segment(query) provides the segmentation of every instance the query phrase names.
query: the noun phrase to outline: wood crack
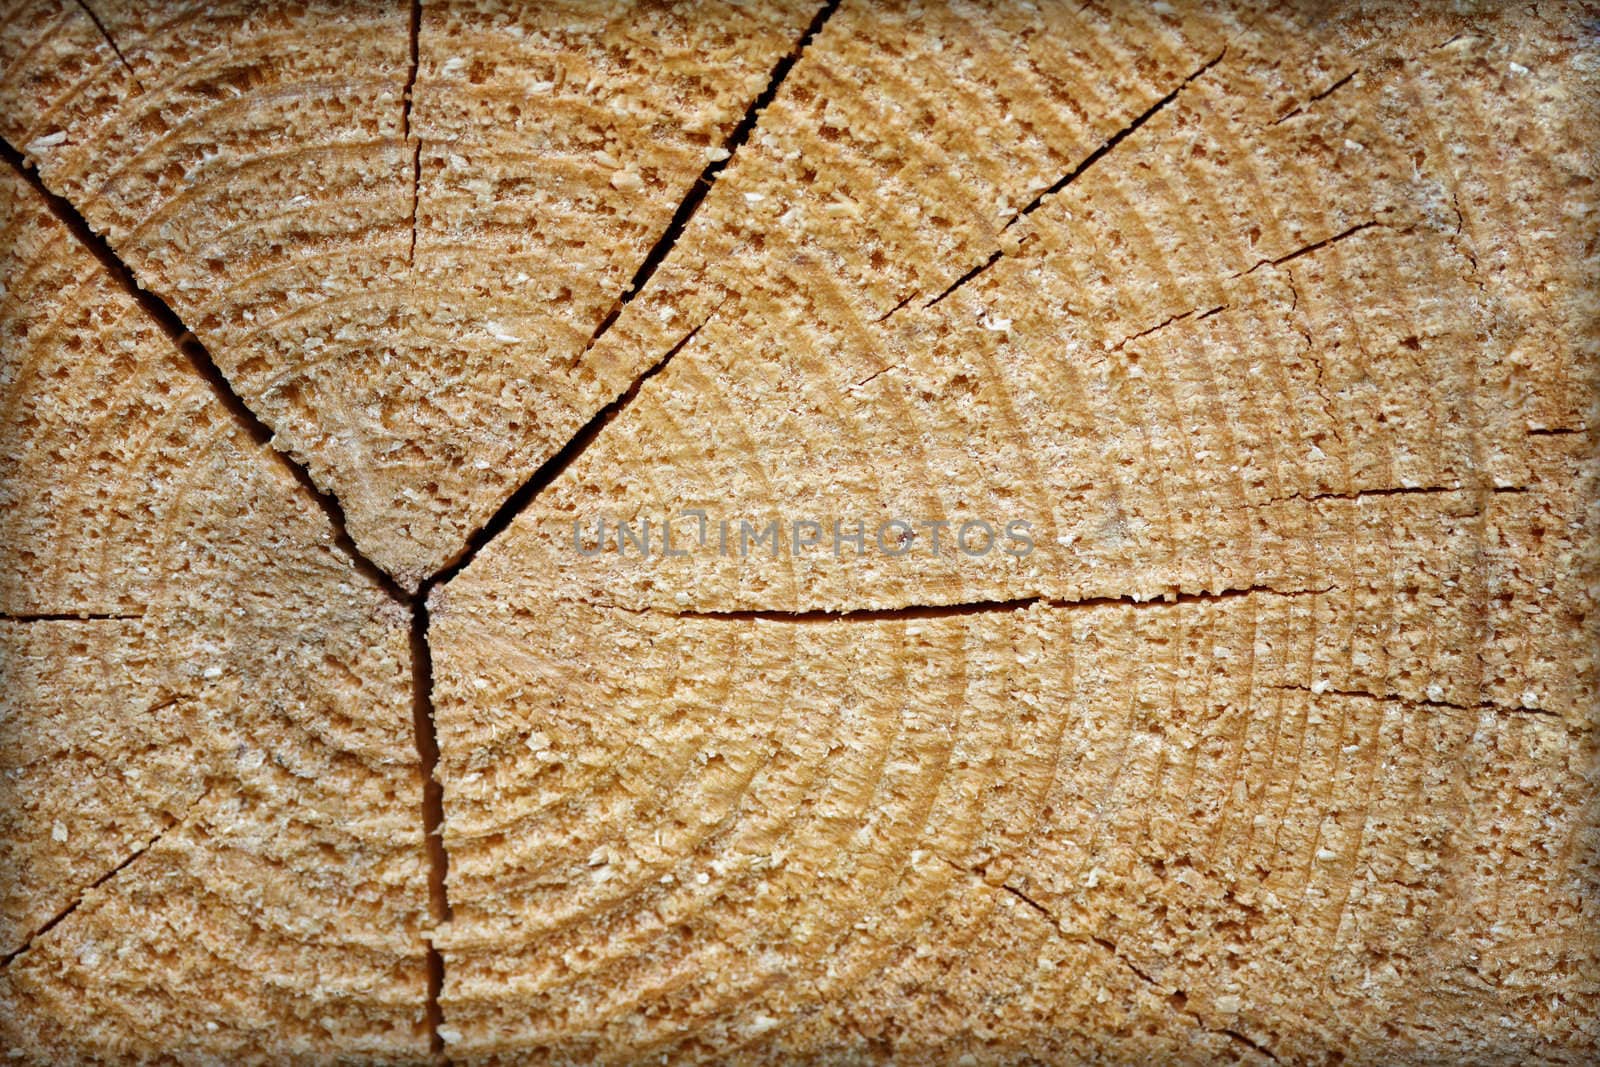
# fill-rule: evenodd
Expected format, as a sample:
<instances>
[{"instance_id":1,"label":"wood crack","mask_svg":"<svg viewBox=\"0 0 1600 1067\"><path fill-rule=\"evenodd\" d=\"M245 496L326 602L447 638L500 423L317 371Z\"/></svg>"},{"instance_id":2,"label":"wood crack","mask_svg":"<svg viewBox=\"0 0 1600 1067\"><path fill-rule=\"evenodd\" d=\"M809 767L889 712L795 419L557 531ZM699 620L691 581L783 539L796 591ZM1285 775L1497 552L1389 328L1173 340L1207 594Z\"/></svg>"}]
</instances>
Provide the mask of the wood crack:
<instances>
[{"instance_id":1,"label":"wood crack","mask_svg":"<svg viewBox=\"0 0 1600 1067\"><path fill-rule=\"evenodd\" d=\"M1211 602L1255 595L1268 595L1291 598L1322 595L1335 591L1335 586L1295 590L1282 590L1267 586L1248 586L1208 592L1178 592L1142 599L1132 595L1109 595L1078 598L1054 598L1037 595L1006 599L982 600L940 605L927 604L882 608L828 610L736 609L727 610L701 609L670 610L653 608L634 609L612 604L590 604L602 608L692 619L805 623L905 621L1021 611L1037 605L1054 609L1069 609L1119 605L1145 608L1197 602Z\"/></svg>"},{"instance_id":2,"label":"wood crack","mask_svg":"<svg viewBox=\"0 0 1600 1067\"><path fill-rule=\"evenodd\" d=\"M82 889L70 903L28 934L18 948L0 959L0 971L8 968L13 961L28 951L37 940L47 934L77 910L90 893L99 888L126 869L145 854L167 835L184 824L198 807L211 793L212 787L209 783L197 798L187 806L183 813L130 854Z\"/></svg>"},{"instance_id":3,"label":"wood crack","mask_svg":"<svg viewBox=\"0 0 1600 1067\"><path fill-rule=\"evenodd\" d=\"M0 612L0 621L17 623L60 622L125 621L142 619L145 613L57 612Z\"/></svg>"},{"instance_id":4,"label":"wood crack","mask_svg":"<svg viewBox=\"0 0 1600 1067\"><path fill-rule=\"evenodd\" d=\"M1278 1056L1267 1047L1235 1029L1210 1025L1200 1014L1188 1008L1184 991L1166 987L1122 952L1114 942L1100 935L1088 935L1087 940L1093 943L1128 971L1162 996L1170 1010L1191 1020L1198 1029L1225 1037L1274 1062L1279 1062ZM1073 937L1062 927L1063 936Z\"/></svg>"},{"instance_id":5,"label":"wood crack","mask_svg":"<svg viewBox=\"0 0 1600 1067\"><path fill-rule=\"evenodd\" d=\"M1374 228L1395 229L1391 225L1378 220L1369 220L1326 238L1316 241L1274 258L1258 260L1253 266L1232 276L1234 278L1243 277L1265 267L1281 266L1300 258L1336 244L1356 235ZM1413 232L1411 227L1395 230L1400 236Z\"/></svg>"},{"instance_id":6,"label":"wood crack","mask_svg":"<svg viewBox=\"0 0 1600 1067\"><path fill-rule=\"evenodd\" d=\"M118 44L102 20L86 0L77 0L78 6L93 23L103 39L115 55L119 63L129 76L135 86L142 95L146 91L137 74Z\"/></svg>"},{"instance_id":7,"label":"wood crack","mask_svg":"<svg viewBox=\"0 0 1600 1067\"><path fill-rule=\"evenodd\" d=\"M1450 486L1415 486L1381 487L1348 491L1327 491L1307 493L1298 491L1273 497L1247 507L1260 508L1296 500L1308 502L1333 501L1357 501L1371 497L1387 497L1440 495L1472 492L1474 487L1467 485ZM1494 495L1517 495L1532 492L1531 487L1521 486L1488 486L1488 492Z\"/></svg>"},{"instance_id":8,"label":"wood crack","mask_svg":"<svg viewBox=\"0 0 1600 1067\"><path fill-rule=\"evenodd\" d=\"M1319 352L1309 328L1294 321L1293 315L1300 301L1300 293L1292 269L1285 268L1281 273L1291 293L1291 303L1287 317L1289 326L1301 339L1305 347L1305 354L1314 371L1313 388L1321 404L1329 431L1342 450L1348 452L1348 443L1340 427L1340 422L1333 399L1328 393L1325 360Z\"/></svg>"},{"instance_id":9,"label":"wood crack","mask_svg":"<svg viewBox=\"0 0 1600 1067\"><path fill-rule=\"evenodd\" d=\"M1155 325L1134 333L1123 338L1110 347L1110 351L1122 351L1127 344L1151 335L1177 323L1193 318L1198 321L1211 317L1228 309L1229 304L1220 304L1202 312L1197 308L1173 315Z\"/></svg>"},{"instance_id":10,"label":"wood crack","mask_svg":"<svg viewBox=\"0 0 1600 1067\"><path fill-rule=\"evenodd\" d=\"M429 915L434 928L451 920L452 913L448 895L449 856L443 841L443 788L438 776L439 748L432 696L433 672L431 648L426 637L430 623L426 588L421 588L410 601L411 619L410 643L413 675L413 733L422 783L421 812L428 885ZM422 140L413 136L411 119L420 64L420 37L423 0L411 0L408 31L409 66L402 94L402 138L410 146L411 186L407 266L415 267L420 201ZM425 998L424 1015L431 1055L438 1062L447 1062L444 1053L442 995L445 969L432 929L424 933Z\"/></svg>"},{"instance_id":11,"label":"wood crack","mask_svg":"<svg viewBox=\"0 0 1600 1067\"><path fill-rule=\"evenodd\" d=\"M411 116L419 67L419 48L422 8L421 0L413 0L410 7L409 26L409 67L402 94L402 137L412 147L411 164L411 196L409 220L410 232L407 265L414 265L417 238L417 226L420 196L421 163L420 158L422 144L420 139L413 141L411 135Z\"/></svg>"},{"instance_id":12,"label":"wood crack","mask_svg":"<svg viewBox=\"0 0 1600 1067\"><path fill-rule=\"evenodd\" d=\"M965 272L945 289L923 305L924 309L930 308L938 304L998 262L1005 254L1004 249L997 249L988 256L984 261Z\"/></svg>"},{"instance_id":13,"label":"wood crack","mask_svg":"<svg viewBox=\"0 0 1600 1067\"><path fill-rule=\"evenodd\" d=\"M1000 229L1003 234L1040 208L1044 202L1065 189L1163 110L1174 102L1185 88L1212 68L1227 55L1226 44L1220 52L1186 77L1167 94L1102 143L1066 174L1034 196L1030 202L1011 217ZM985 261L970 269L944 290L924 304L924 309L936 305L998 262L1007 253L1001 248L992 253Z\"/></svg>"},{"instance_id":14,"label":"wood crack","mask_svg":"<svg viewBox=\"0 0 1600 1067\"><path fill-rule=\"evenodd\" d=\"M449 858L443 839L443 788L438 776L439 749L432 697L433 669L431 651L427 636L430 620L425 596L419 596L412 608L411 648L413 671L413 728L423 787L421 805L425 852L428 870L429 914L434 926L449 922L452 916L447 885ZM440 1030L443 1020L440 998L444 976L443 959L431 931L424 934L426 979L425 1015L431 1050L436 1057L442 1054L444 1045Z\"/></svg>"},{"instance_id":15,"label":"wood crack","mask_svg":"<svg viewBox=\"0 0 1600 1067\"><path fill-rule=\"evenodd\" d=\"M967 867L939 853L937 857L954 869L971 876L984 885L1001 890L1044 918L1064 941L1081 944L1093 944L1107 954L1110 958L1161 996L1163 1003L1173 1012L1188 1019L1200 1030L1229 1038L1273 1062L1279 1062L1277 1055L1265 1046L1237 1030L1211 1025L1196 1012L1187 1007L1183 991L1169 988L1158 981L1147 971L1123 953L1113 941L1101 935L1068 929L1049 908L1019 888L1007 883L994 884L988 881L983 866Z\"/></svg>"},{"instance_id":16,"label":"wood crack","mask_svg":"<svg viewBox=\"0 0 1600 1067\"><path fill-rule=\"evenodd\" d=\"M1042 602L1039 596L1002 600L978 601L945 605L913 605L884 609L818 610L797 611L767 609L662 611L646 609L653 613L670 615L678 618L737 621L771 621L800 624L842 622L870 622L952 618L978 614L1007 613L1027 609Z\"/></svg>"},{"instance_id":17,"label":"wood crack","mask_svg":"<svg viewBox=\"0 0 1600 1067\"><path fill-rule=\"evenodd\" d=\"M1166 95L1105 141L1085 158L1072 170L1039 193L1007 222L1001 231L1007 230L1038 209L1046 199L1058 194L1163 110L1174 102L1186 87L1210 70L1226 56L1228 49L1225 44L1219 53L1187 76Z\"/></svg>"},{"instance_id":18,"label":"wood crack","mask_svg":"<svg viewBox=\"0 0 1600 1067\"><path fill-rule=\"evenodd\" d=\"M792 50L774 65L765 88L754 99L721 147L720 157L708 163L677 207L665 230L649 251L630 281L597 326L590 339L571 362L575 368L610 329L627 305L644 287L671 251L698 210L719 175L731 164L736 153L747 142L759 120L760 113L771 104L794 65L837 9L842 0L829 0L820 7Z\"/></svg>"},{"instance_id":19,"label":"wood crack","mask_svg":"<svg viewBox=\"0 0 1600 1067\"><path fill-rule=\"evenodd\" d=\"M1459 194L1452 184L1450 191L1452 209L1456 219L1456 227L1451 237L1456 246L1468 260L1471 266L1469 274L1479 290L1486 293L1487 288L1483 280L1478 277L1479 261L1473 242L1469 235L1465 233L1465 217L1460 204Z\"/></svg>"},{"instance_id":20,"label":"wood crack","mask_svg":"<svg viewBox=\"0 0 1600 1067\"><path fill-rule=\"evenodd\" d=\"M1275 126L1303 113L1306 109L1326 98L1349 83L1361 72L1363 68L1355 68L1326 89L1306 99L1304 103L1297 106L1270 124Z\"/></svg>"},{"instance_id":21,"label":"wood crack","mask_svg":"<svg viewBox=\"0 0 1600 1067\"><path fill-rule=\"evenodd\" d=\"M1282 683L1264 686L1270 689L1307 692L1315 696L1328 695L1367 699L1406 706L1433 707L1464 711L1491 711L1503 714L1524 714L1560 718L1561 714L1553 710L1531 705L1510 705L1488 700L1469 704L1440 699L1407 697L1396 694L1381 694L1366 690Z\"/></svg>"},{"instance_id":22,"label":"wood crack","mask_svg":"<svg viewBox=\"0 0 1600 1067\"><path fill-rule=\"evenodd\" d=\"M867 377L853 383L847 390L847 392L853 392L864 387L884 374L888 373L899 368L901 364L895 363L881 368L871 373Z\"/></svg>"}]
</instances>

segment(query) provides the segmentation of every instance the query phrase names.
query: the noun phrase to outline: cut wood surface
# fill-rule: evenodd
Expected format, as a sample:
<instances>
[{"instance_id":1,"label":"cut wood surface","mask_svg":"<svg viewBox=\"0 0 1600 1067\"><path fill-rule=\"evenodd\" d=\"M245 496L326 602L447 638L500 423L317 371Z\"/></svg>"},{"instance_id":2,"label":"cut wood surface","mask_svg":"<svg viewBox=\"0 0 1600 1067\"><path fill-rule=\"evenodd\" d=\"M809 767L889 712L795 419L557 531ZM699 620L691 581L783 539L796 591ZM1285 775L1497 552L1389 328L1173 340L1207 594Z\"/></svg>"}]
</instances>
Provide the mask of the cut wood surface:
<instances>
[{"instance_id":1,"label":"cut wood surface","mask_svg":"<svg viewBox=\"0 0 1600 1067\"><path fill-rule=\"evenodd\" d=\"M1592 1063L1600 1054L1600 17L1591 5L889 3L157 3L153 0L6 0L0 28L0 1049L19 1062L890 1063Z\"/></svg>"},{"instance_id":2,"label":"cut wood surface","mask_svg":"<svg viewBox=\"0 0 1600 1067\"><path fill-rule=\"evenodd\" d=\"M166 1052L178 1058L249 1056L288 1047L313 1057L345 1051L386 1057L427 1053L422 1027L428 875L416 805L421 786L411 723L411 653L408 615L339 548L324 514L278 455L252 435L131 293L53 216L39 194L11 170L0 172L0 229L4 258L3 531L0 535L0 716L4 884L0 888L0 1009L9 1052L57 1061Z\"/></svg>"}]
</instances>

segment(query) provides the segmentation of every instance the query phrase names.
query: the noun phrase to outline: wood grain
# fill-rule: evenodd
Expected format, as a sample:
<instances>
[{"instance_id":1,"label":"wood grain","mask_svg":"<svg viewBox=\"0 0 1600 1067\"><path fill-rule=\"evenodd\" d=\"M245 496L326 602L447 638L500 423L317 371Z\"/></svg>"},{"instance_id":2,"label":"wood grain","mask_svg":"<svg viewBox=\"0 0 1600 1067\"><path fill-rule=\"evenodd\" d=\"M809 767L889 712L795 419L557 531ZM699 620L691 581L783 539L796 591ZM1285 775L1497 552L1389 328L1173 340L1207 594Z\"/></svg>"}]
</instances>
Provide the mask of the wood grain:
<instances>
[{"instance_id":1,"label":"wood grain","mask_svg":"<svg viewBox=\"0 0 1600 1067\"><path fill-rule=\"evenodd\" d=\"M1587 6L936 2L233 4L18 0L0 6L0 865L0 1045L20 1062L883 1063L1592 1063L1600 1049L1600 233L1600 22ZM965 551L962 524L1025 522L1027 551ZM782 532L750 552L718 546L741 522ZM650 522L652 552L623 543Z\"/></svg>"}]
</instances>

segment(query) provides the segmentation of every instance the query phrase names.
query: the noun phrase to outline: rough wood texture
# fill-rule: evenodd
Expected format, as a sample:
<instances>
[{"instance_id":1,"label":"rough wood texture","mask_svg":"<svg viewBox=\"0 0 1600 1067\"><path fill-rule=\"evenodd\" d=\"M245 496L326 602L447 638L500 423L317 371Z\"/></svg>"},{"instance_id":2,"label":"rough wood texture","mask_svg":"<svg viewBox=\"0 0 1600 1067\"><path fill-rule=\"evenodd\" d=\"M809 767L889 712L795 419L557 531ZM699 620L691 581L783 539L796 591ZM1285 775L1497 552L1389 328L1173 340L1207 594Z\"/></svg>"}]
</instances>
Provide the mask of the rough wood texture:
<instances>
[{"instance_id":1,"label":"rough wood texture","mask_svg":"<svg viewBox=\"0 0 1600 1067\"><path fill-rule=\"evenodd\" d=\"M426 1054L424 944L428 878L416 808L420 785L412 730L408 615L343 554L323 513L273 450L254 439L142 306L48 209L41 195L8 169L0 173L4 357L0 367L0 515L0 864L6 872L0 890L0 1038L13 1054L51 1062L172 1055L273 1060L360 1053L395 1060Z\"/></svg>"},{"instance_id":2,"label":"rough wood texture","mask_svg":"<svg viewBox=\"0 0 1600 1067\"><path fill-rule=\"evenodd\" d=\"M15 157L0 178L0 457L0 802L0 1039L21 1059L521 1063L1593 1063L1600 1048L1600 11L1570 5L838 3L678 4L174 5L16 0L0 28L0 128ZM1031 551L964 553L955 532L969 520L1027 520ZM784 531L768 548L724 554L689 510ZM649 521L651 552L626 549L615 524ZM864 550L830 551L832 525L864 526ZM801 520L819 524L820 548L789 540ZM921 532L877 544L886 518Z\"/></svg>"},{"instance_id":3,"label":"rough wood texture","mask_svg":"<svg viewBox=\"0 0 1600 1067\"><path fill-rule=\"evenodd\" d=\"M695 180L811 15L801 4L768 4L691 19L682 10L606 16L579 5L426 4L414 62L406 5L322 0L299 6L128 1L93 4L106 36L74 0L10 2L0 48L0 134L37 164L49 187L71 200L145 285L170 303L289 452L344 504L355 541L410 588L444 565L532 470L628 384L624 376L580 372L585 346Z\"/></svg>"}]
</instances>

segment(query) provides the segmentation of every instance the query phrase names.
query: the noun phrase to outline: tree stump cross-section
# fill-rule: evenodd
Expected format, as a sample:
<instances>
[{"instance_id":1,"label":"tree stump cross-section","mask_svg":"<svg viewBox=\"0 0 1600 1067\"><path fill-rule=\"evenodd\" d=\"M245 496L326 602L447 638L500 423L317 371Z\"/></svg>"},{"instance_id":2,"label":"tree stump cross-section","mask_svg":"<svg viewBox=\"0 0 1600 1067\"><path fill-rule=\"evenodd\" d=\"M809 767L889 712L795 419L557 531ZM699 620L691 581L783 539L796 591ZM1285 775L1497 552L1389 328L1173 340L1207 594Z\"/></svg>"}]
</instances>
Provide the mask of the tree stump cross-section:
<instances>
[{"instance_id":1,"label":"tree stump cross-section","mask_svg":"<svg viewBox=\"0 0 1600 1067\"><path fill-rule=\"evenodd\" d=\"M668 2L4 0L0 30L0 1048L18 1063L1593 1063L1600 1050L1600 15L1590 5L954 2Z\"/></svg>"}]
</instances>

